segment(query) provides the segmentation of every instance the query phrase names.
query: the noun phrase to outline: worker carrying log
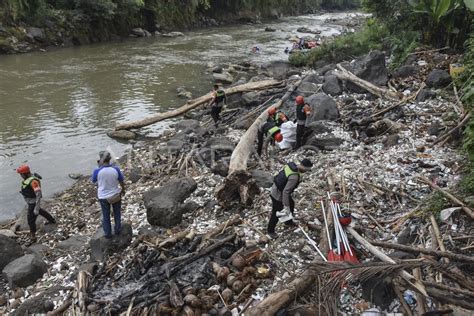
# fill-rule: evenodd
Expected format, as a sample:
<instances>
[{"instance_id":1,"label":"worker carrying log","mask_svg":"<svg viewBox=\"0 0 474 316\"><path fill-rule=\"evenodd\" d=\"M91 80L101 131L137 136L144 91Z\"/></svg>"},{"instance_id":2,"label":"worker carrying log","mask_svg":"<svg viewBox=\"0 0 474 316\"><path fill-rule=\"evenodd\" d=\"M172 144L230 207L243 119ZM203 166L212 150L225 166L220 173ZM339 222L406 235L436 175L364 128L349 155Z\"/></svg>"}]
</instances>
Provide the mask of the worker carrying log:
<instances>
[{"instance_id":1,"label":"worker carrying log","mask_svg":"<svg viewBox=\"0 0 474 316\"><path fill-rule=\"evenodd\" d=\"M277 111L277 109L275 107L271 107L267 112L268 112L268 117L267 121L273 122L279 127L281 127L282 124L288 121L288 118L283 111Z\"/></svg>"},{"instance_id":2,"label":"worker carrying log","mask_svg":"<svg viewBox=\"0 0 474 316\"><path fill-rule=\"evenodd\" d=\"M212 93L213 97L209 104L211 105L211 117L213 118L215 127L217 128L218 126L218 122L220 119L220 111L221 113L223 107L227 102L227 100L225 92L223 89L220 89L219 85L215 84L214 89Z\"/></svg>"},{"instance_id":3,"label":"worker carrying log","mask_svg":"<svg viewBox=\"0 0 474 316\"><path fill-rule=\"evenodd\" d=\"M311 161L305 158L298 164L291 162L286 165L274 178L274 182L271 191L272 209L267 229L268 236L272 239L274 239L278 237L275 230L278 221L285 223L285 225L291 226L295 225L293 220L294 208L294 201L292 197L292 194L302 180L302 174L311 170L313 165Z\"/></svg>"},{"instance_id":4,"label":"worker carrying log","mask_svg":"<svg viewBox=\"0 0 474 316\"><path fill-rule=\"evenodd\" d=\"M296 132L296 140L295 149L296 149L300 148L303 144L303 140L305 132L306 126L306 122L307 118L311 113L311 108L309 104L305 103L303 96L297 96L295 100L296 104L296 121L297 125Z\"/></svg>"},{"instance_id":5,"label":"worker carrying log","mask_svg":"<svg viewBox=\"0 0 474 316\"><path fill-rule=\"evenodd\" d=\"M258 131L258 136L257 153L261 158L262 153L266 156L268 144L270 143L281 142L283 138L281 131L279 127L273 118L276 113L274 112L274 108L272 108L268 111L269 119L262 125Z\"/></svg>"}]
</instances>

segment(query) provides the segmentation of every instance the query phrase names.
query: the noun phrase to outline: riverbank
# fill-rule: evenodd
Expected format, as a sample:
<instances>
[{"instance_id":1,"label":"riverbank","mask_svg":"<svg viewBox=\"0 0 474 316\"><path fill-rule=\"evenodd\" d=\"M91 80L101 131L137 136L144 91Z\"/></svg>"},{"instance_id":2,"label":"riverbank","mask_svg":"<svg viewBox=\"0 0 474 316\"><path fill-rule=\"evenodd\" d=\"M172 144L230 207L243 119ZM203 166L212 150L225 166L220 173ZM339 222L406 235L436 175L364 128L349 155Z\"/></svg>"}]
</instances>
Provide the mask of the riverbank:
<instances>
[{"instance_id":1,"label":"riverbank","mask_svg":"<svg viewBox=\"0 0 474 316\"><path fill-rule=\"evenodd\" d=\"M101 260L94 255L95 244L100 239L100 208L95 197L95 189L86 176L47 206L58 219L57 227L40 226L43 234L37 245L28 246L27 236L18 232L15 236L25 251L37 253L47 263L48 273L25 290L12 290L4 284L4 312L44 312L66 306L66 310L87 310L92 313L120 313L130 309L131 313L170 313L181 310L213 314L228 310L242 311L247 302L252 306L289 284L315 263L317 256L301 231L278 227L280 238L271 241L265 236L267 219L271 208L268 192L275 174L288 162L308 158L315 164L312 171L305 175L295 197L298 221L314 240L321 240L325 234L321 209L316 206L328 191L338 190L343 211L351 215L357 231L372 240L392 240L427 249L435 240L426 231L432 214L441 216L436 225L454 240L445 246L453 252L467 246L464 237L472 228L472 221L459 209L448 215L441 210L453 205L451 201L431 195L430 186L419 179L426 176L445 190L453 189L462 173L464 157L455 148L460 136L455 134L440 144L435 144L459 122L462 111L456 98L446 87L449 83L446 68L460 56L419 52L393 74L389 84L407 98L404 103L377 97L345 81L337 80L334 64L310 71L291 67L287 62L272 62L261 67L257 65L241 74L240 83L273 78L286 81L282 87L233 96L223 116L224 123L217 130L212 126L206 108L191 112L187 120L177 122L173 131L150 143L137 143L120 164L125 171L128 188L123 200L123 217L133 228L124 239L126 248ZM289 153L271 149L268 158L262 161L251 156L249 170L260 189L252 194L251 205L221 203L214 194L224 184L231 153L259 112L247 117L255 107L269 100L276 103L299 78L303 81L282 108L293 120L295 95L304 95L313 109L305 148ZM331 284L313 282L319 288L303 291L304 304L298 301L288 308L289 315L299 312L325 313L329 302L338 301L337 310L352 313L360 313L371 308L393 312L403 311L402 303L392 291L391 281L370 292L376 285L365 281L352 283L340 293L333 295ZM383 52L374 52L349 65L363 79L385 88L389 80ZM374 262L374 256L351 237L360 262ZM215 65L208 70L217 74L250 68L246 65ZM223 277L221 267L213 272L211 261L228 268L234 278L231 283L229 275ZM27 231L24 218L12 225L13 231ZM415 297L409 285L402 286L405 297ZM430 293L433 299L442 302L451 296ZM396 260L407 258L407 253L389 253ZM169 214L159 218L160 226L149 225L156 220L155 213ZM244 256L243 264L228 259ZM82 288L75 280L88 280ZM238 213L241 220L227 221ZM222 250L217 243L230 241ZM430 299L428 310L437 309ZM329 295L322 299L318 294L322 291ZM411 310L417 308L416 303L408 303ZM219 296L212 286L219 285ZM461 266L461 274L470 272Z\"/></svg>"},{"instance_id":2,"label":"riverbank","mask_svg":"<svg viewBox=\"0 0 474 316\"><path fill-rule=\"evenodd\" d=\"M216 1L188 1L184 4L158 0L146 2L140 1L132 1L125 3L118 3L112 0L102 0L96 3L78 2L74 5L57 4L53 6L41 0L37 4L21 5L14 1L6 1L0 9L0 53L10 54L37 51L42 51L51 47L66 47L118 40L130 37L173 37L180 36L182 31L194 30L209 27L240 24L261 24L265 20L275 20L284 16L305 14L318 12L326 8L342 10L355 9L360 1L326 1L323 6L320 0L302 1L295 1L290 5L285 2L272 4L255 2L251 3L240 3L236 0L220 3Z\"/></svg>"}]
</instances>

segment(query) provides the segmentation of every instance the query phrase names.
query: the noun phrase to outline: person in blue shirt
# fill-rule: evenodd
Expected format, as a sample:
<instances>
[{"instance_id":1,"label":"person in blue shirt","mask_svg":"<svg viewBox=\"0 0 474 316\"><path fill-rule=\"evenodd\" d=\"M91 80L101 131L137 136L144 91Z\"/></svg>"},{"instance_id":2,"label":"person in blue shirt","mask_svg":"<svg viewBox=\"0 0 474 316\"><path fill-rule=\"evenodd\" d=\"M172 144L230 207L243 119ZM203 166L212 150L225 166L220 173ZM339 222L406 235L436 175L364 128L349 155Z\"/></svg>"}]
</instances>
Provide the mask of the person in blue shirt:
<instances>
[{"instance_id":1,"label":"person in blue shirt","mask_svg":"<svg viewBox=\"0 0 474 316\"><path fill-rule=\"evenodd\" d=\"M105 238L112 238L112 232L110 214L111 206L113 210L114 224L114 232L116 235L120 234L121 228L121 197L125 192L124 176L118 167L110 164L111 156L108 151L102 151L99 153L98 168L94 170L92 177L92 182L97 184L98 188L98 197L102 211L102 224Z\"/></svg>"}]
</instances>

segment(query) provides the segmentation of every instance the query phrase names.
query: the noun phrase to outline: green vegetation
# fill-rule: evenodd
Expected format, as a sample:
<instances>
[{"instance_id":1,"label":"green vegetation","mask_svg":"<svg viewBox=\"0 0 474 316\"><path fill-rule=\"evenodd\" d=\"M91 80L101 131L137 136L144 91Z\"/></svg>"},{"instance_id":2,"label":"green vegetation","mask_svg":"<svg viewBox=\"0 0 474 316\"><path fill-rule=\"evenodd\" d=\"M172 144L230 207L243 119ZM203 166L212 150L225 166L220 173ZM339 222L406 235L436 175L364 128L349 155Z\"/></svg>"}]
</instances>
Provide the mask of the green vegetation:
<instances>
[{"instance_id":1,"label":"green vegetation","mask_svg":"<svg viewBox=\"0 0 474 316\"><path fill-rule=\"evenodd\" d=\"M433 214L437 220L441 211L446 208L451 207L449 201L445 198L443 194L437 191L434 191L424 198L423 197L422 203L421 210L418 214L418 216L428 217Z\"/></svg>"},{"instance_id":2,"label":"green vegetation","mask_svg":"<svg viewBox=\"0 0 474 316\"><path fill-rule=\"evenodd\" d=\"M469 38L466 42L466 50L464 56L464 63L465 69L458 83L461 88L462 97L461 98L464 106L467 111L473 112L474 108L474 79L473 81L474 73L474 24ZM464 132L464 140L463 147L466 151L471 162L471 166L474 166L474 119L472 116ZM471 175L474 179L474 170Z\"/></svg>"}]
</instances>

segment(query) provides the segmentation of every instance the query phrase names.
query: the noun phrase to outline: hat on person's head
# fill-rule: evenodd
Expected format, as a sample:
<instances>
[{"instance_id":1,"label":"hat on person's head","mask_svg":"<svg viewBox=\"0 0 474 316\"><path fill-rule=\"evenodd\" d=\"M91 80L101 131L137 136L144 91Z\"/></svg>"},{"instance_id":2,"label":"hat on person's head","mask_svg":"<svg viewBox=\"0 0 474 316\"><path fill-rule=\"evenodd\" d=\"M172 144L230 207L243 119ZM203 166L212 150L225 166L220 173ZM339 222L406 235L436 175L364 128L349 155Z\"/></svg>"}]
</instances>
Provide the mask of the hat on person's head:
<instances>
[{"instance_id":1,"label":"hat on person's head","mask_svg":"<svg viewBox=\"0 0 474 316\"><path fill-rule=\"evenodd\" d=\"M111 156L110 152L106 151L100 151L99 154L99 161L100 163L104 163L106 161L110 161L111 157Z\"/></svg>"},{"instance_id":2,"label":"hat on person's head","mask_svg":"<svg viewBox=\"0 0 474 316\"><path fill-rule=\"evenodd\" d=\"M305 158L306 159L301 160L301 165L306 169L311 169L313 165L313 164L309 159Z\"/></svg>"}]
</instances>

